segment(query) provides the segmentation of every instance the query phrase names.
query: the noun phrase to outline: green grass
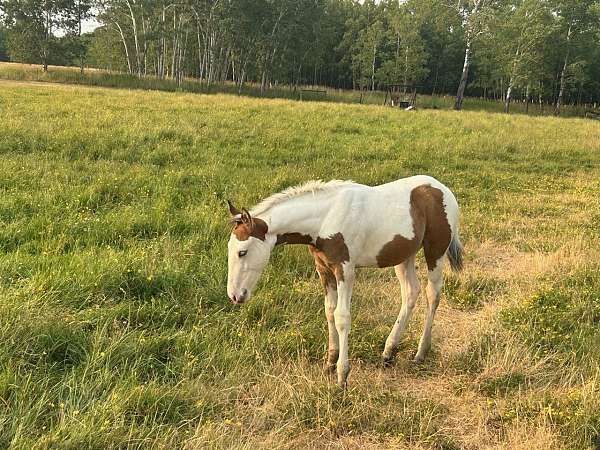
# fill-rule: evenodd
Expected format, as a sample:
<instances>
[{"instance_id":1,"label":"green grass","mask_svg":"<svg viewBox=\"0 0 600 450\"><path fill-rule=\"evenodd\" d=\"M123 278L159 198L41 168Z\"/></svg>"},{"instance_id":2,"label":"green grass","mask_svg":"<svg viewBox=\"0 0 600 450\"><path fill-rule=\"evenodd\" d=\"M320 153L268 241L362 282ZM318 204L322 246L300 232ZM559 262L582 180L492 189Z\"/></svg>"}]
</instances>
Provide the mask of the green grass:
<instances>
[{"instance_id":1,"label":"green grass","mask_svg":"<svg viewBox=\"0 0 600 450\"><path fill-rule=\"evenodd\" d=\"M514 448L523 442L551 448L593 448L600 432L598 319L600 218L600 124L592 121L429 110L408 113L376 106L247 98L220 94L206 95L4 82L0 91L0 337L0 448L122 448L325 447L330 444L354 447L472 448L493 447ZM434 333L434 350L425 365L416 367L409 363L421 330L421 310L412 322L394 368L381 370L378 356L399 308L399 287L390 271L365 270L359 274L353 306L350 388L343 394L327 378L322 367L327 339L321 291L309 254L302 247L277 249L252 301L238 309L226 299L227 198L248 207L276 190L310 179L351 179L372 185L418 173L431 174L454 189L463 210L462 233L468 257L464 275L450 275Z\"/></svg>"},{"instance_id":2,"label":"green grass","mask_svg":"<svg viewBox=\"0 0 600 450\"><path fill-rule=\"evenodd\" d=\"M152 76L140 77L119 72L112 72L96 69L87 69L82 75L78 67L50 66L48 73L43 71L41 66L0 62L0 79L18 81L47 82L105 87L109 88L155 90L173 92L188 92L206 94L228 94L259 98L278 98L292 100L299 100L300 96L298 91L289 86L275 85L261 93L260 85L253 83L246 83L241 90L232 82L218 83L209 85L196 79L187 78L179 85L172 79L162 79ZM362 96L360 91L337 89L320 86L300 86L299 89L326 90L326 94L311 92L302 92L302 101L321 101L339 103L377 105L390 104L384 91L365 91ZM454 104L454 96L450 95L418 95L416 102L418 108L451 110ZM484 111L502 113L504 107L503 102L466 97L462 108L469 111ZM528 114L536 116L545 116L554 114L552 105L537 106L532 104L527 112L524 103L515 100L511 105L511 113ZM566 105L562 109L562 116L585 117L585 107Z\"/></svg>"}]
</instances>

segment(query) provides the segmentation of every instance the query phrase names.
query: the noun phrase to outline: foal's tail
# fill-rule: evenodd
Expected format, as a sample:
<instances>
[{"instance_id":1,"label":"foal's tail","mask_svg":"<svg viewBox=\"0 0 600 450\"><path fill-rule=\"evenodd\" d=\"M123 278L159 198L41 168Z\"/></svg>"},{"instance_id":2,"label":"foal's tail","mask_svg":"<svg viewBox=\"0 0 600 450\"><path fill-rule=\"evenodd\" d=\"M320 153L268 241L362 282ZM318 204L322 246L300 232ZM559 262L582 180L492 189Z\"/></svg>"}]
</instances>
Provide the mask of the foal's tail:
<instances>
[{"instance_id":1,"label":"foal's tail","mask_svg":"<svg viewBox=\"0 0 600 450\"><path fill-rule=\"evenodd\" d=\"M451 232L451 240L448 248L446 252L451 268L454 272L460 272L463 268L463 256L464 250L459 237L459 223L460 209L457 201L453 193L445 186L441 184L441 188L444 193L444 201L448 222Z\"/></svg>"},{"instance_id":2,"label":"foal's tail","mask_svg":"<svg viewBox=\"0 0 600 450\"><path fill-rule=\"evenodd\" d=\"M456 272L460 272L463 268L463 256L464 250L459 238L457 229L453 232L451 241L448 249L447 254L451 269Z\"/></svg>"}]
</instances>

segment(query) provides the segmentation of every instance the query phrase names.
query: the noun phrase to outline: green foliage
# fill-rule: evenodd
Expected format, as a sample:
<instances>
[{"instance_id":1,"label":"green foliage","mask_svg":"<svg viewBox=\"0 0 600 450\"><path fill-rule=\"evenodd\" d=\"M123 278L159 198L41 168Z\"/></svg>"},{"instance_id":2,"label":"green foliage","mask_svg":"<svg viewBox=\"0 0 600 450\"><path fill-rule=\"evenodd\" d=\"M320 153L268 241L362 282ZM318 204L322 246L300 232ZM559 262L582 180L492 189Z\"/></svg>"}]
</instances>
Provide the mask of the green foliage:
<instances>
[{"instance_id":1,"label":"green foliage","mask_svg":"<svg viewBox=\"0 0 600 450\"><path fill-rule=\"evenodd\" d=\"M152 75L160 79L170 78L180 87L191 77L208 86L230 82L242 93L247 83L259 83L261 95L285 85L296 92L299 84L374 90L390 84L418 85L420 93L455 93L463 74L466 47L469 40L470 57L465 79L468 95L506 101L506 109L515 100L553 104L598 104L598 35L600 28L599 0L477 0L446 2L439 0L376 1L332 0L244 0L218 1L188 0L184 2L107 0L102 2L87 0L2 0L0 4L1 18L8 31L8 53L12 61L32 63L85 66L123 72L140 77ZM88 36L82 36L81 24L94 15L100 27Z\"/></svg>"},{"instance_id":2,"label":"green foliage","mask_svg":"<svg viewBox=\"0 0 600 450\"><path fill-rule=\"evenodd\" d=\"M0 26L0 61L7 61L9 60L8 49L8 33L6 29L6 28L1 25Z\"/></svg>"},{"instance_id":3,"label":"green foliage","mask_svg":"<svg viewBox=\"0 0 600 450\"><path fill-rule=\"evenodd\" d=\"M417 84L425 78L428 72L426 64L429 55L425 48L425 41L420 33L426 18L419 15L419 11L414 9L413 3L409 2L400 5L390 4L389 20L390 28L388 35L388 50L389 54L385 56L377 74L379 80L384 84L397 84L412 85Z\"/></svg>"}]
</instances>

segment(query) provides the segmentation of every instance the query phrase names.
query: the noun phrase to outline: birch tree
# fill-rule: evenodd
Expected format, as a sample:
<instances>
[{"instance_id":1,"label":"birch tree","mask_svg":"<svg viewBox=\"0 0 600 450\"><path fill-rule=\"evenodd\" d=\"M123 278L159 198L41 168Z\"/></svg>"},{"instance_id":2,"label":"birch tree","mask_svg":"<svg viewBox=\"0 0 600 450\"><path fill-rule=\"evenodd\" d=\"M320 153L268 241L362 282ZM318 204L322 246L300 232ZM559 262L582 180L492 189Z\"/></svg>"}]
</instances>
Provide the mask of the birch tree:
<instances>
[{"instance_id":1,"label":"birch tree","mask_svg":"<svg viewBox=\"0 0 600 450\"><path fill-rule=\"evenodd\" d=\"M504 66L507 76L507 86L504 98L504 110L508 114L514 88L520 84L525 84L528 89L527 96L531 88L531 83L536 72L535 67L543 63L542 58L544 53L548 35L553 31L553 18L546 2L542 0L524 0L514 4L506 4L501 27L493 34L502 44L497 47L501 53L500 65Z\"/></svg>"},{"instance_id":2,"label":"birch tree","mask_svg":"<svg viewBox=\"0 0 600 450\"><path fill-rule=\"evenodd\" d=\"M559 25L563 31L564 39L564 57L560 73L560 78L559 91L555 105L555 114L560 115L564 99L568 75L569 66L572 60L576 43L583 37L587 35L588 39L592 39L593 33L597 30L598 20L594 12L598 4L597 0L560 0L555 3L555 12Z\"/></svg>"},{"instance_id":3,"label":"birch tree","mask_svg":"<svg viewBox=\"0 0 600 450\"><path fill-rule=\"evenodd\" d=\"M378 70L378 79L388 84L402 84L406 85L419 83L427 74L428 70L426 64L428 57L423 39L420 34L421 23L422 19L412 7L412 1L401 5L394 1L388 8L389 30L386 36L391 51L385 56L385 60Z\"/></svg>"},{"instance_id":4,"label":"birch tree","mask_svg":"<svg viewBox=\"0 0 600 450\"><path fill-rule=\"evenodd\" d=\"M461 110L465 91L468 80L472 57L473 47L475 41L479 35L485 31L485 19L490 13L489 9L492 0L463 0L459 0L456 7L463 20L465 31L465 48L462 72L457 91L454 109Z\"/></svg>"}]
</instances>

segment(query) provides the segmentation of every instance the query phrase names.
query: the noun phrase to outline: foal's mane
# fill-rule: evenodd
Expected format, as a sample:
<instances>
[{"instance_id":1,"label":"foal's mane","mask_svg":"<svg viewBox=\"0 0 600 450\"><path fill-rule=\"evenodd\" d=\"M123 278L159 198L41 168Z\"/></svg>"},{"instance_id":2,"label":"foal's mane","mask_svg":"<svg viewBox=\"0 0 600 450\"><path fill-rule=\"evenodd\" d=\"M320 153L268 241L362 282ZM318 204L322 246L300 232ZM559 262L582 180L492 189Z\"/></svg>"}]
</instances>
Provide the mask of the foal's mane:
<instances>
[{"instance_id":1,"label":"foal's mane","mask_svg":"<svg viewBox=\"0 0 600 450\"><path fill-rule=\"evenodd\" d=\"M319 180L312 180L301 184L287 188L280 192L272 195L263 200L251 210L252 215L260 214L277 205L289 199L301 196L307 194L314 194L332 191L333 190L353 184L354 182L350 180L334 180L326 182Z\"/></svg>"}]
</instances>

